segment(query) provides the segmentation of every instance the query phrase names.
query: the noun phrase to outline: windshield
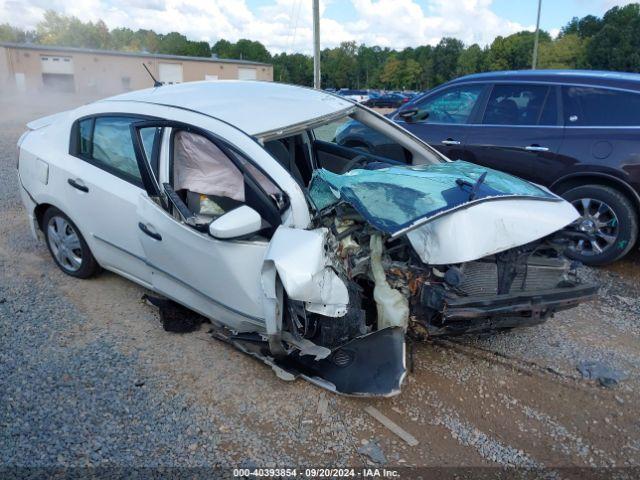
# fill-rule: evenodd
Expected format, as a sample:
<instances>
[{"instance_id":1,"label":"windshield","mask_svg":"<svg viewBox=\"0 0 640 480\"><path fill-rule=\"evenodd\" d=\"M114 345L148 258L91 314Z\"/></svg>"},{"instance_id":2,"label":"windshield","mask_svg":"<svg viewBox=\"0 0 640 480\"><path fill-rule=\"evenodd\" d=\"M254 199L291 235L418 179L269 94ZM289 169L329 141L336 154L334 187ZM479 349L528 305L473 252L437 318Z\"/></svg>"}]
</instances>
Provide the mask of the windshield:
<instances>
[{"instance_id":1,"label":"windshield","mask_svg":"<svg viewBox=\"0 0 640 480\"><path fill-rule=\"evenodd\" d=\"M297 125L266 134L259 138L267 152L286 169L301 187L305 188L309 187L314 170L323 169L336 174L342 174L358 168L377 168L404 165L436 164L446 162L446 158L393 122L362 107L355 107L332 116L311 120L304 125Z\"/></svg>"},{"instance_id":2,"label":"windshield","mask_svg":"<svg viewBox=\"0 0 640 480\"><path fill-rule=\"evenodd\" d=\"M462 161L457 161L432 165L410 166L396 166L372 170L357 169L343 175L337 175L324 169L315 171L310 187L310 197L319 211L343 202L350 204L374 227L386 233L394 234L404 229L420 219L427 219L474 202L490 199L524 197L555 201L557 197L536 185L504 173Z\"/></svg>"}]
</instances>

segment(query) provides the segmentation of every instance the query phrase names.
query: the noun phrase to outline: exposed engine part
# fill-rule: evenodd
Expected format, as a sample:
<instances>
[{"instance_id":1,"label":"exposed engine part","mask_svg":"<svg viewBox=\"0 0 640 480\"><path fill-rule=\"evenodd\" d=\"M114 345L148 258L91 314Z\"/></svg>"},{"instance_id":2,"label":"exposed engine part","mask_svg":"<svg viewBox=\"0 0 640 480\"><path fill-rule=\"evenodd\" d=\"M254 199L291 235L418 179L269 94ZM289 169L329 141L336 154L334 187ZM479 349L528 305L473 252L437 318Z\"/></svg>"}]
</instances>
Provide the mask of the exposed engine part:
<instances>
[{"instance_id":1,"label":"exposed engine part","mask_svg":"<svg viewBox=\"0 0 640 480\"><path fill-rule=\"evenodd\" d=\"M354 282L348 282L347 287L349 291L350 304L347 313L342 317L337 318L319 315L307 312L307 317L309 317L309 324L313 324L314 333L309 338L316 343L329 348L333 348L343 344L355 338L359 337L368 333L369 329L367 328L365 312L362 308L362 293Z\"/></svg>"},{"instance_id":2,"label":"exposed engine part","mask_svg":"<svg viewBox=\"0 0 640 480\"><path fill-rule=\"evenodd\" d=\"M461 269L455 266L453 266L447 270L444 276L444 281L449 285L453 287L457 287L462 284L465 280L465 276Z\"/></svg>"},{"instance_id":3,"label":"exposed engine part","mask_svg":"<svg viewBox=\"0 0 640 480\"><path fill-rule=\"evenodd\" d=\"M375 283L374 294L378 314L377 319L379 329L396 326L406 328L408 324L409 310L408 299L397 290L391 288L387 282L385 272L382 263L382 239L380 235L372 235L370 240L371 256L370 262L372 275Z\"/></svg>"},{"instance_id":4,"label":"exposed engine part","mask_svg":"<svg viewBox=\"0 0 640 480\"><path fill-rule=\"evenodd\" d=\"M314 337L318 330L317 323L314 315L306 313L304 302L293 300L286 298L287 312L285 317L287 327L296 339L309 338Z\"/></svg>"}]
</instances>

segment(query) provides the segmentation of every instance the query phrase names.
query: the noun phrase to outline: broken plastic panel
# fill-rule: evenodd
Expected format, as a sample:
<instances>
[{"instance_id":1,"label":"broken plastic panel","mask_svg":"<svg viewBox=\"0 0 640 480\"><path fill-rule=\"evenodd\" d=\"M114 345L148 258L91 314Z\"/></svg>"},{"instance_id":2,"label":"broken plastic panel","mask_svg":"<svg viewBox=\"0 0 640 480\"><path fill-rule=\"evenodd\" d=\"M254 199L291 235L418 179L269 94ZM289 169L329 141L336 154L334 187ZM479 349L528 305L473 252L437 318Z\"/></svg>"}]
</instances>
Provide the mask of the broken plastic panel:
<instances>
[{"instance_id":1,"label":"broken plastic panel","mask_svg":"<svg viewBox=\"0 0 640 480\"><path fill-rule=\"evenodd\" d=\"M413 225L419 220L426 220L439 214L490 198L527 198L554 201L560 201L557 197L536 185L504 173L462 161L430 165L410 166L396 166L375 170L357 169L341 175L322 169L315 171L310 186L310 195L316 207L321 210L343 201L349 203L373 226L379 230L392 235Z\"/></svg>"}]
</instances>

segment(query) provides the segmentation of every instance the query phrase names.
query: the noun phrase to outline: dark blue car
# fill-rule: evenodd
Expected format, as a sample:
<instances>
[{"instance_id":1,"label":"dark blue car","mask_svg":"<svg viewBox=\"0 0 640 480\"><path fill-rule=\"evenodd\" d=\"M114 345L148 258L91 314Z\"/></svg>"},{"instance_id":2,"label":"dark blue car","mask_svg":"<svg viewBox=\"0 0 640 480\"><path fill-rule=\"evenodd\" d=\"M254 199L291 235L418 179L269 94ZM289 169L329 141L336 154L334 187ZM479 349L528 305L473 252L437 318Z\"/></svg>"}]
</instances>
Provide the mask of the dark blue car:
<instances>
[{"instance_id":1,"label":"dark blue car","mask_svg":"<svg viewBox=\"0 0 640 480\"><path fill-rule=\"evenodd\" d=\"M461 77L416 97L389 116L396 122L452 159L461 159L507 172L545 186L572 202L583 218L572 227L574 242L571 248L573 257L587 264L598 265L613 262L628 253L637 242L640 205L640 74L608 72L539 70L483 73ZM407 153L393 148L387 139L375 135L363 125L349 124L342 129L336 139L337 143L409 163Z\"/></svg>"}]
</instances>

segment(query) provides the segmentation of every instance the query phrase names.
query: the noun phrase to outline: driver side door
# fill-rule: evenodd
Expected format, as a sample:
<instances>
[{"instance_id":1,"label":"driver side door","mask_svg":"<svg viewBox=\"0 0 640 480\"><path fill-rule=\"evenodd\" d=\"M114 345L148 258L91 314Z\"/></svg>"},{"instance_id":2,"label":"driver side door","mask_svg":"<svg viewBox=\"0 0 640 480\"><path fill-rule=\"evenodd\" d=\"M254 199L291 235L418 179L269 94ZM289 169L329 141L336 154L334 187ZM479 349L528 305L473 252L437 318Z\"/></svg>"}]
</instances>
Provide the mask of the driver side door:
<instances>
[{"instance_id":1,"label":"driver side door","mask_svg":"<svg viewBox=\"0 0 640 480\"><path fill-rule=\"evenodd\" d=\"M465 150L465 142L471 128L473 128L472 121L486 88L483 84L465 84L449 88L429 94L416 102L406 106L401 110L418 109L416 120L405 120L398 114L394 117L394 121L433 147L452 160L468 160L468 156Z\"/></svg>"},{"instance_id":2,"label":"driver side door","mask_svg":"<svg viewBox=\"0 0 640 480\"><path fill-rule=\"evenodd\" d=\"M152 282L154 290L210 318L221 321L238 331L256 331L264 328L263 297L260 275L270 234L280 222L278 208L264 189L269 188L278 189L275 184L268 185L270 180L237 151L211 134L191 126L169 122L158 124L139 123L132 126L137 159L145 171L143 177L147 192L139 196L137 209L138 221L138 236L152 271ZM202 222L203 213L195 214L193 203L187 204L195 194L196 199L206 199L210 208L210 198L221 198L228 194L231 201L227 204L222 201L217 202L228 208L236 208L238 204L246 204L258 211L263 219L264 229L248 238L219 240L209 235L206 222L201 229L192 220L197 217ZM148 160L141 145L139 131L148 126L163 127L171 138L157 154L160 158ZM196 140L180 152L192 156L186 159L175 155L180 146L176 136L186 131ZM157 180L163 170L170 172L164 184ZM189 171L200 168L205 175L190 176ZM214 209L210 221L222 213ZM211 155L216 155L214 163L206 163ZM149 165L160 165L155 172ZM215 162L216 167L207 171ZM235 185L235 192L229 189Z\"/></svg>"}]
</instances>

